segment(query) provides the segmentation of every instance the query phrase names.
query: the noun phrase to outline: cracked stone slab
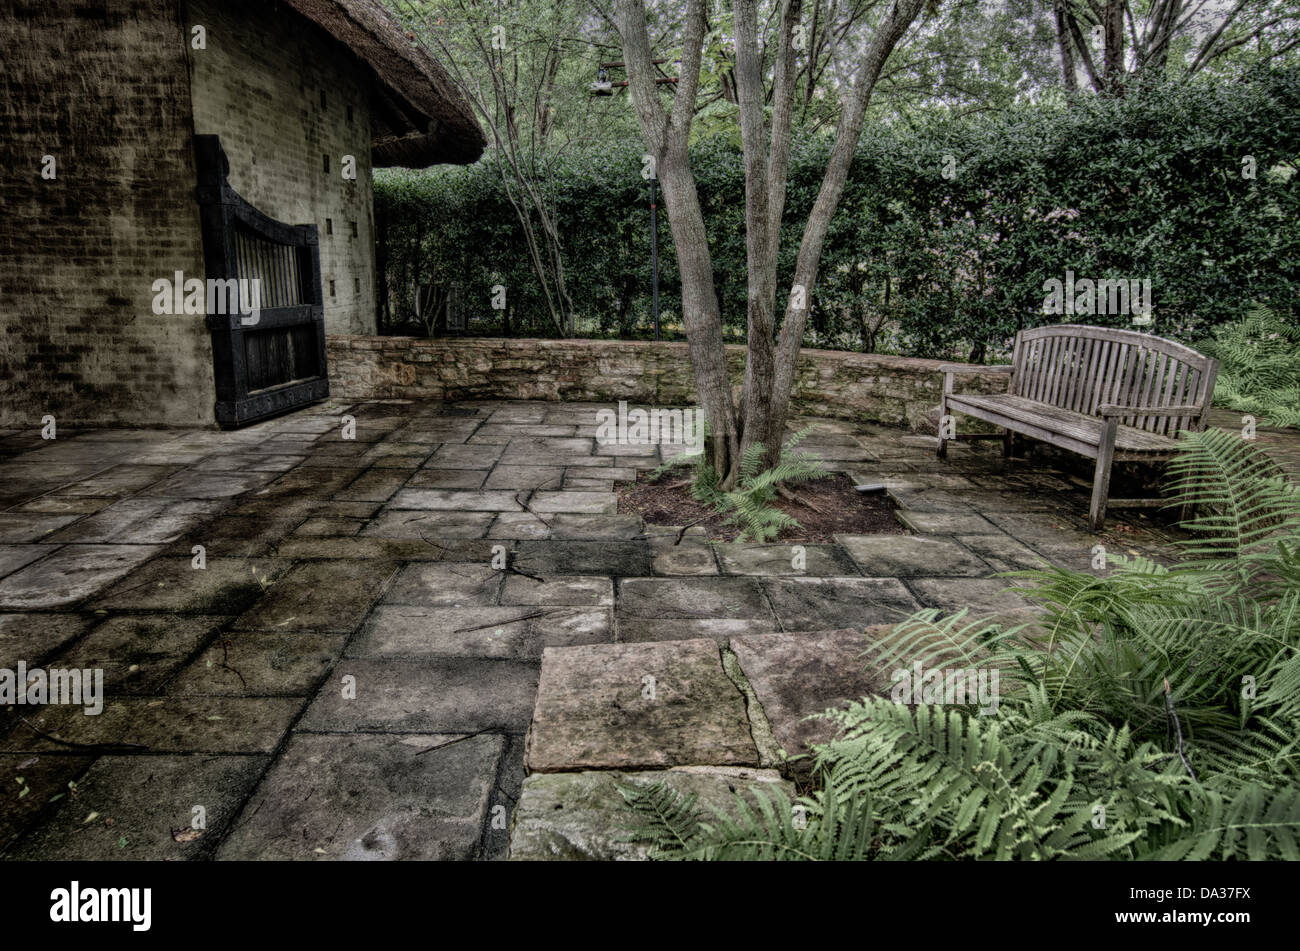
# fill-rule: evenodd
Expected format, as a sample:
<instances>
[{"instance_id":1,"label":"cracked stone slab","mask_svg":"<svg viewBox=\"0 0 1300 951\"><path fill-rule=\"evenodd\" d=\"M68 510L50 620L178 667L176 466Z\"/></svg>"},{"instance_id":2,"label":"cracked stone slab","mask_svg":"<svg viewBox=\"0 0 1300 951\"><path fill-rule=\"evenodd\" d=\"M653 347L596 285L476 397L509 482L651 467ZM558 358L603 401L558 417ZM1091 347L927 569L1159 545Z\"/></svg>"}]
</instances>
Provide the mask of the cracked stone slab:
<instances>
[{"instance_id":1,"label":"cracked stone slab","mask_svg":"<svg viewBox=\"0 0 1300 951\"><path fill-rule=\"evenodd\" d=\"M833 536L865 574L871 577L956 576L981 576L990 573L990 566L959 543L949 538L913 535L844 535Z\"/></svg>"},{"instance_id":2,"label":"cracked stone slab","mask_svg":"<svg viewBox=\"0 0 1300 951\"><path fill-rule=\"evenodd\" d=\"M856 573L856 567L839 546L806 544L796 545L729 543L713 543L724 573L734 575L844 576ZM794 567L798 559L802 559L802 567Z\"/></svg>"},{"instance_id":3,"label":"cracked stone slab","mask_svg":"<svg viewBox=\"0 0 1300 951\"><path fill-rule=\"evenodd\" d=\"M695 796L701 815L712 817L711 806L735 815L737 793L744 795L754 809L757 801L750 790L761 789L770 797L777 789L793 802L795 795L793 784L783 780L776 771L738 767L692 766L658 770L629 772L612 770L534 774L524 779L512 826L509 857L513 860L537 861L552 860L648 860L649 846L630 841L625 831L634 818L619 789L619 785L646 787L662 783L672 788L679 796Z\"/></svg>"},{"instance_id":4,"label":"cracked stone slab","mask_svg":"<svg viewBox=\"0 0 1300 951\"><path fill-rule=\"evenodd\" d=\"M476 858L503 745L501 736L401 735L295 735L251 798L238 823L217 854L218 860L464 860Z\"/></svg>"},{"instance_id":5,"label":"cracked stone slab","mask_svg":"<svg viewBox=\"0 0 1300 951\"><path fill-rule=\"evenodd\" d=\"M46 609L70 605L89 597L123 576L159 551L159 546L141 545L79 545L65 547L38 561L0 580L0 608L17 609Z\"/></svg>"},{"instance_id":6,"label":"cracked stone slab","mask_svg":"<svg viewBox=\"0 0 1300 951\"><path fill-rule=\"evenodd\" d=\"M537 686L537 662L457 657L422 658L344 659L321 688L297 729L313 732L467 733L479 731L522 732L527 728ZM349 699L343 677L354 677L355 699Z\"/></svg>"},{"instance_id":7,"label":"cracked stone slab","mask_svg":"<svg viewBox=\"0 0 1300 951\"><path fill-rule=\"evenodd\" d=\"M764 584L781 625L786 630L822 630L887 623L897 623L918 610L919 604L897 578L785 578L764 580Z\"/></svg>"},{"instance_id":8,"label":"cracked stone slab","mask_svg":"<svg viewBox=\"0 0 1300 951\"><path fill-rule=\"evenodd\" d=\"M745 577L681 577L683 578L629 579L622 582L618 607L619 616L633 618L721 618L740 619L771 618L771 611L758 581Z\"/></svg>"},{"instance_id":9,"label":"cracked stone slab","mask_svg":"<svg viewBox=\"0 0 1300 951\"><path fill-rule=\"evenodd\" d=\"M528 748L528 768L535 772L557 772L590 769L637 769L686 765L758 766L758 753L750 733L742 695L724 672L717 643L701 639L647 644L596 645L548 648L544 653Z\"/></svg>"},{"instance_id":10,"label":"cracked stone slab","mask_svg":"<svg viewBox=\"0 0 1300 951\"><path fill-rule=\"evenodd\" d=\"M238 632L218 640L179 672L167 689L171 693L180 696L307 696L314 694L322 679L342 653L346 635L286 633Z\"/></svg>"},{"instance_id":11,"label":"cracked stone slab","mask_svg":"<svg viewBox=\"0 0 1300 951\"><path fill-rule=\"evenodd\" d=\"M514 490L537 489L555 489L561 486L564 478L564 468L557 466L508 465L502 464L495 467L488 476L483 487L487 489L509 489Z\"/></svg>"},{"instance_id":12,"label":"cracked stone slab","mask_svg":"<svg viewBox=\"0 0 1300 951\"><path fill-rule=\"evenodd\" d=\"M787 756L794 757L808 753L808 744L828 742L834 732L831 722L807 717L871 695L888 696L892 682L887 672L875 669L863 655L871 645L861 629L844 629L809 633L780 633L733 636L729 644L757 697L776 740ZM806 775L811 764L806 760L793 766L797 774Z\"/></svg>"},{"instance_id":13,"label":"cracked stone slab","mask_svg":"<svg viewBox=\"0 0 1300 951\"><path fill-rule=\"evenodd\" d=\"M608 609L559 608L542 611L529 607L440 608L399 605L382 605L374 610L347 652L349 657L370 658L409 656L413 657L445 655L537 660L546 646L612 642L612 635Z\"/></svg>"},{"instance_id":14,"label":"cracked stone slab","mask_svg":"<svg viewBox=\"0 0 1300 951\"><path fill-rule=\"evenodd\" d=\"M482 538L495 517L491 512L397 510L385 510L367 524L360 533L362 537L379 537L428 540L436 542L445 539L471 539Z\"/></svg>"},{"instance_id":15,"label":"cracked stone slab","mask_svg":"<svg viewBox=\"0 0 1300 951\"><path fill-rule=\"evenodd\" d=\"M53 816L25 838L9 857L22 860L61 861L186 860L209 856L266 767L270 757L259 755L219 756L108 756L101 757L77 783L77 796L61 799ZM193 837L194 807L202 807L206 828Z\"/></svg>"},{"instance_id":16,"label":"cracked stone slab","mask_svg":"<svg viewBox=\"0 0 1300 951\"><path fill-rule=\"evenodd\" d=\"M389 562L316 561L300 563L273 583L262 597L233 624L234 629L251 630L307 630L325 633L349 633L358 627L373 603L378 599L396 568Z\"/></svg>"}]
</instances>

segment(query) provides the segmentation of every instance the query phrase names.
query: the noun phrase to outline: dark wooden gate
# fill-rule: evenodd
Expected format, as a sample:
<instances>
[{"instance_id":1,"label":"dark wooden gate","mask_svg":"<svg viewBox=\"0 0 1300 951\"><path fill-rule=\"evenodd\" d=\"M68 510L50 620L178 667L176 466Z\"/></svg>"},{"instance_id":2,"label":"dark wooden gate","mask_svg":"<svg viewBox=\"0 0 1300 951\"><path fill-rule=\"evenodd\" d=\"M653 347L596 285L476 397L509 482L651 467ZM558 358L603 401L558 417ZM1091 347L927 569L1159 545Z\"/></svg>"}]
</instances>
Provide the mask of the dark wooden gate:
<instances>
[{"instance_id":1,"label":"dark wooden gate","mask_svg":"<svg viewBox=\"0 0 1300 951\"><path fill-rule=\"evenodd\" d=\"M242 313L207 313L206 324L211 334L217 399L214 412L219 425L232 429L321 399L329 395L326 357L318 230L315 225L288 225L264 215L228 186L229 163L216 135L196 135L195 140L206 276L210 280L260 281L260 312L255 317Z\"/></svg>"}]
</instances>

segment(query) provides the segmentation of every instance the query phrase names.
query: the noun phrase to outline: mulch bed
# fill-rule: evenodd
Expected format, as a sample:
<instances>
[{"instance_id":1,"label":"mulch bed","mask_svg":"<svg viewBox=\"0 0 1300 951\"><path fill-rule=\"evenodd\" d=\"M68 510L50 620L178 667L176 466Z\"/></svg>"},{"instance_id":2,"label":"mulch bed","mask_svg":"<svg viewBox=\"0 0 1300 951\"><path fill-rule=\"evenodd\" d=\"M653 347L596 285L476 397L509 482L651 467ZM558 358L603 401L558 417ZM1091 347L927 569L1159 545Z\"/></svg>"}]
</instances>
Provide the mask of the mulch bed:
<instances>
[{"instance_id":1,"label":"mulch bed","mask_svg":"<svg viewBox=\"0 0 1300 951\"><path fill-rule=\"evenodd\" d=\"M779 497L772 504L794 518L801 527L784 531L777 540L783 542L832 543L834 534L906 534L894 515L895 505L886 495L858 493L850 479L841 473L824 479L806 482L792 488L793 494L810 503L815 509ZM646 473L639 474L638 481L619 488L619 514L638 514L649 525L681 527L691 525L703 527L713 541L735 541L741 530L691 496L689 486L678 486L684 474L671 472L655 483L646 482Z\"/></svg>"}]
</instances>

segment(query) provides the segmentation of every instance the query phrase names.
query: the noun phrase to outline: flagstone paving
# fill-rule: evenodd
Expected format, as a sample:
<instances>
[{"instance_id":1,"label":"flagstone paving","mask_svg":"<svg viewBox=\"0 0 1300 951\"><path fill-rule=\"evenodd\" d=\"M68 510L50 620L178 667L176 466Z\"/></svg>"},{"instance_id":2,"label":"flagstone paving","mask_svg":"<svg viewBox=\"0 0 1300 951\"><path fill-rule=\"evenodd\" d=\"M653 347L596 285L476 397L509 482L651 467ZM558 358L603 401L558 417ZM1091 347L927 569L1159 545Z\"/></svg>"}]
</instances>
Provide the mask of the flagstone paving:
<instances>
[{"instance_id":1,"label":"flagstone paving","mask_svg":"<svg viewBox=\"0 0 1300 951\"><path fill-rule=\"evenodd\" d=\"M842 536L818 545L711 543L699 527L682 532L618 513L616 487L682 447L602 446L594 440L597 404L478 402L461 404L400 401L330 402L235 432L61 428L55 441L28 430L0 434L0 668L101 668L105 708L13 705L0 711L0 848L7 858L298 859L503 858L514 857L638 857L637 848L591 832L616 821L619 782L665 781L723 807L751 781L792 792L801 767L784 759L818 736L806 714L888 685L863 657L863 630L880 631L919 608L981 611L1026 621L1025 605L996 573L1048 562L1090 569L1095 545L1169 558L1175 536L1157 520L1116 511L1102 536L1086 531L1087 478L1031 460L1004 461L992 446L960 445L941 463L927 439L868 424L818 420L804 445L861 482L885 483L912 535ZM1289 467L1300 457L1300 438L1261 431L1261 442ZM344 414L355 420L355 439L343 439Z\"/></svg>"}]
</instances>

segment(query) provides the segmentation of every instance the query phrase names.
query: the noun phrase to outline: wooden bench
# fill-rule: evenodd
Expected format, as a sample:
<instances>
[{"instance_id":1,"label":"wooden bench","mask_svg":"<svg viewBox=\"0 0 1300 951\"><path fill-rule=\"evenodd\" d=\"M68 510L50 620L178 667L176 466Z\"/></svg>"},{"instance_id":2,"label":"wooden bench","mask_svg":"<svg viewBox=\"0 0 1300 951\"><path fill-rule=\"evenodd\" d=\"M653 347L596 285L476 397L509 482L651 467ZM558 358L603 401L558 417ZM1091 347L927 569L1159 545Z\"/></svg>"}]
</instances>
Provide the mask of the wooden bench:
<instances>
[{"instance_id":1,"label":"wooden bench","mask_svg":"<svg viewBox=\"0 0 1300 951\"><path fill-rule=\"evenodd\" d=\"M1012 366L945 365L939 368L945 375L940 412L939 457L946 457L948 440L1002 438L1004 456L1011 455L1013 432L1093 458L1096 464L1089 520L1093 531L1100 529L1106 512L1112 463L1116 461L1159 461L1173 456L1179 432L1204 430L1219 363L1177 342L1138 332L1077 325L1055 325L1017 333ZM1006 394L989 395L953 393L953 383L957 372L1006 372L1010 381ZM1003 427L1003 434L956 434L951 413L959 413ZM1110 500L1113 505L1160 505L1161 499Z\"/></svg>"}]
</instances>

